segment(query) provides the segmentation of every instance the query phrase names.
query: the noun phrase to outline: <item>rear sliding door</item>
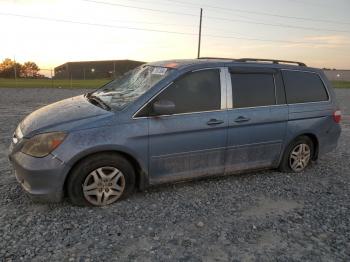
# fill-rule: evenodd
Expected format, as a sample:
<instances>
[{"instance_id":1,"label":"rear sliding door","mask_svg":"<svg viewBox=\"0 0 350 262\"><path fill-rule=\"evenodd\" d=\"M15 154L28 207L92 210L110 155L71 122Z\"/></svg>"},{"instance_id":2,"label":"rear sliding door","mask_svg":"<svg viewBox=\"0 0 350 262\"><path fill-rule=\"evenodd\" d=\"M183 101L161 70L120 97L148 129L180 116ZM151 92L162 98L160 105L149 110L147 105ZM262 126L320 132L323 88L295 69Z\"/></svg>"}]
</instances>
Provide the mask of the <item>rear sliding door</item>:
<instances>
[{"instance_id":1,"label":"rear sliding door","mask_svg":"<svg viewBox=\"0 0 350 262\"><path fill-rule=\"evenodd\" d=\"M228 116L228 137L225 167L225 171L229 173L243 170L261 168L275 166L278 164L284 138L286 133L286 129L288 114L288 107L285 103L285 98L282 79L280 72L274 69L256 68L250 68L230 68L229 73L230 80L231 85L232 95L228 93L228 101L229 105Z\"/></svg>"}]
</instances>

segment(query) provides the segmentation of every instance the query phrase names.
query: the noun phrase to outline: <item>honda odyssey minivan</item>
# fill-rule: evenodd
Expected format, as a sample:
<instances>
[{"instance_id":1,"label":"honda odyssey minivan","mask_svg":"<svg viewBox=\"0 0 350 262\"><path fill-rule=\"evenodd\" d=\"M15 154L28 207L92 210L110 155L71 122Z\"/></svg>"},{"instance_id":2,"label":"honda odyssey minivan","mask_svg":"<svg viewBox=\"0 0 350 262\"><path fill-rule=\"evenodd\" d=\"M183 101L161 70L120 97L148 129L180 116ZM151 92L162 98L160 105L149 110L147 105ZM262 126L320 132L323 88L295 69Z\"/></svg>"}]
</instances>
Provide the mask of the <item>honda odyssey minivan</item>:
<instances>
[{"instance_id":1,"label":"honda odyssey minivan","mask_svg":"<svg viewBox=\"0 0 350 262\"><path fill-rule=\"evenodd\" d=\"M277 168L285 172L302 172L310 163L321 155L335 149L341 131L340 124L341 114L337 106L335 95L322 70L308 67L304 63L278 60L244 59L203 58L205 59L162 61L143 65L110 82L95 91L51 104L28 115L18 126L14 133L9 156L14 168L17 179L24 189L36 200L59 201L66 195L74 204L100 206L107 205L127 196L135 189L143 189L147 186L210 176L230 174L251 170Z\"/></svg>"}]
</instances>

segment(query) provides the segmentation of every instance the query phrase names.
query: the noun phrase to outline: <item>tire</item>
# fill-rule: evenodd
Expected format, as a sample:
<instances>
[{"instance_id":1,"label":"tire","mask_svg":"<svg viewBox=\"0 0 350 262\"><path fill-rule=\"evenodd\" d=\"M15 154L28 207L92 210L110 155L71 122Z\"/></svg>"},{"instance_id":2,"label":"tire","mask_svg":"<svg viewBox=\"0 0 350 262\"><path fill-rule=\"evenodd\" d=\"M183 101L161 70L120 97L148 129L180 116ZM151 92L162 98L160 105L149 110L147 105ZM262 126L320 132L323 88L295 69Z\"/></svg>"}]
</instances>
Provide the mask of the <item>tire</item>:
<instances>
[{"instance_id":1,"label":"tire","mask_svg":"<svg viewBox=\"0 0 350 262\"><path fill-rule=\"evenodd\" d=\"M283 172L294 173L298 173L304 171L308 166L311 162L314 155L314 151L315 147L312 141L309 137L305 136L298 137L289 144L285 150L284 154L279 167L279 170ZM309 157L307 157L307 152L309 152ZM298 155L298 152L304 152ZM295 168L297 164L298 168Z\"/></svg>"},{"instance_id":2,"label":"tire","mask_svg":"<svg viewBox=\"0 0 350 262\"><path fill-rule=\"evenodd\" d=\"M116 153L100 153L88 157L79 162L72 170L67 180L66 188L68 197L74 205L83 206L103 206L111 204L121 199L125 198L133 192L135 187L135 172L133 166L122 156Z\"/></svg>"}]
</instances>

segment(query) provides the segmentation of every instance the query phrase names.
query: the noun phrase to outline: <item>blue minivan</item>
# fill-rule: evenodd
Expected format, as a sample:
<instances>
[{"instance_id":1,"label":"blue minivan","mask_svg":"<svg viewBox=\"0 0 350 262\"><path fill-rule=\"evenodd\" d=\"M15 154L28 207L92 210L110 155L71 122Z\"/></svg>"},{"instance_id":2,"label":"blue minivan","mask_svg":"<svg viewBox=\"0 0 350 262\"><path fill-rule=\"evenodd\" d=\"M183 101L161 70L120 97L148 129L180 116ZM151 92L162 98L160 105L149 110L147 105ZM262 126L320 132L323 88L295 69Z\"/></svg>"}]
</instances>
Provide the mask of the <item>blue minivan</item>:
<instances>
[{"instance_id":1,"label":"blue minivan","mask_svg":"<svg viewBox=\"0 0 350 262\"><path fill-rule=\"evenodd\" d=\"M108 83L95 91L48 105L28 115L18 126L14 134L9 156L14 168L17 179L22 186L35 200L58 201L66 194L74 204L100 206L107 205L127 196L135 189L141 190L151 185L268 168L277 168L285 172L301 172L319 156L336 148L341 129L340 125L341 113L338 109L334 92L322 70L308 67L304 63L278 60L203 58L201 59L165 61L145 64Z\"/></svg>"}]
</instances>

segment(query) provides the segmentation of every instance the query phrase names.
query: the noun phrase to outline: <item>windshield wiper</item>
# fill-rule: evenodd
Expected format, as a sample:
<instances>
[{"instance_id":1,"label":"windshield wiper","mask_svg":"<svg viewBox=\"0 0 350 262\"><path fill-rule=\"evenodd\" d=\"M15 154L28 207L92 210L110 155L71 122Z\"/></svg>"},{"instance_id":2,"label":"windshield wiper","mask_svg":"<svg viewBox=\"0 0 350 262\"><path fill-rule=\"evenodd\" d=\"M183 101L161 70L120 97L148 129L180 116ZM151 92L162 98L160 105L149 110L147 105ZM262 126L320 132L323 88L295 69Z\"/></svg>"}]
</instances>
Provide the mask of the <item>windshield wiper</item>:
<instances>
[{"instance_id":1,"label":"windshield wiper","mask_svg":"<svg viewBox=\"0 0 350 262\"><path fill-rule=\"evenodd\" d=\"M100 98L96 96L91 94L92 93L88 93L87 92L86 97L91 103L92 101L92 104L96 105L108 111L112 110L111 109L111 107L105 102Z\"/></svg>"}]
</instances>

